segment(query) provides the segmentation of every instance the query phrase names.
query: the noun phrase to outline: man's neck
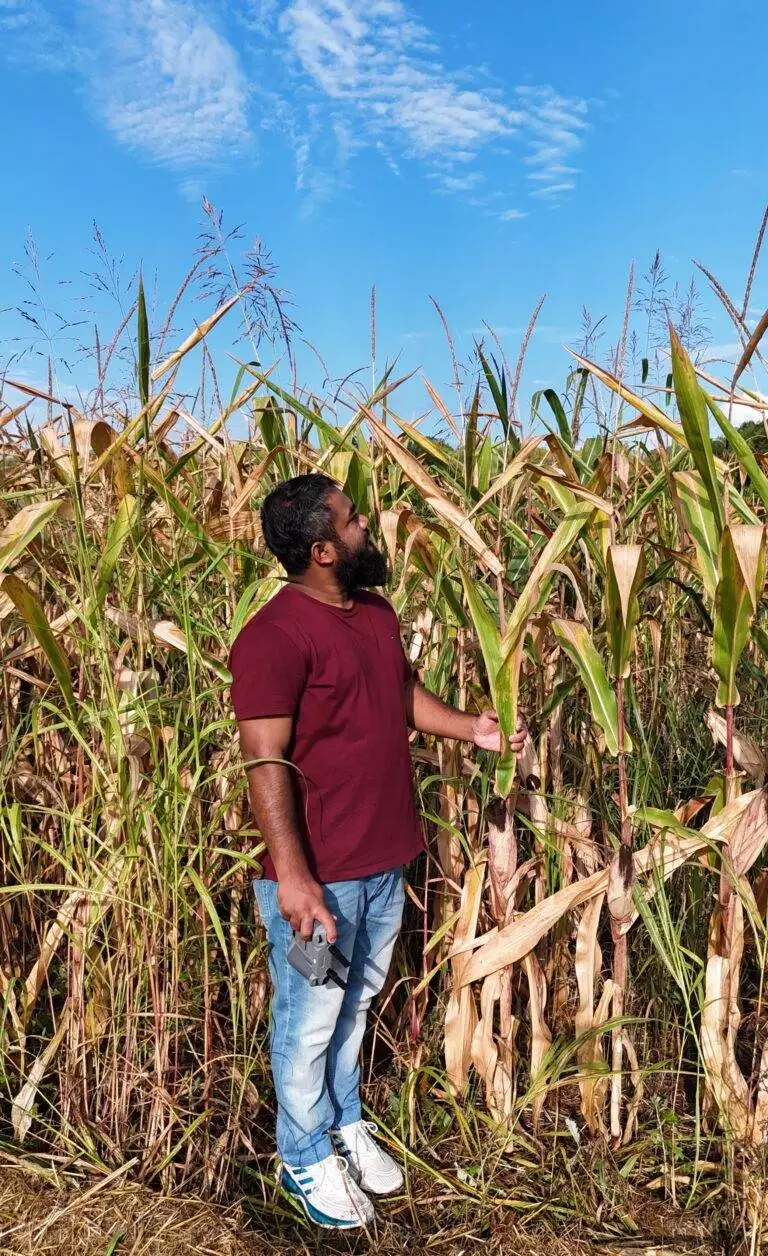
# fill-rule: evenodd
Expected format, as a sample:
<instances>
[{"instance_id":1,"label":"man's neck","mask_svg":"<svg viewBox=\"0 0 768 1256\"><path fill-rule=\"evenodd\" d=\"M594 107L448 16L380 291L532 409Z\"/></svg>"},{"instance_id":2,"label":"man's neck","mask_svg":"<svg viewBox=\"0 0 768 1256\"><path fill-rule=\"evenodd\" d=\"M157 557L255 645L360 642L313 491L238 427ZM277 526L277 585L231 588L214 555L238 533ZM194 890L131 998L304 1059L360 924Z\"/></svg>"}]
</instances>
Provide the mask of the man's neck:
<instances>
[{"instance_id":1,"label":"man's neck","mask_svg":"<svg viewBox=\"0 0 768 1256\"><path fill-rule=\"evenodd\" d=\"M317 580L303 576L289 577L288 583L314 599L344 609L350 609L354 604L354 598L343 590L334 578L327 580Z\"/></svg>"}]
</instances>

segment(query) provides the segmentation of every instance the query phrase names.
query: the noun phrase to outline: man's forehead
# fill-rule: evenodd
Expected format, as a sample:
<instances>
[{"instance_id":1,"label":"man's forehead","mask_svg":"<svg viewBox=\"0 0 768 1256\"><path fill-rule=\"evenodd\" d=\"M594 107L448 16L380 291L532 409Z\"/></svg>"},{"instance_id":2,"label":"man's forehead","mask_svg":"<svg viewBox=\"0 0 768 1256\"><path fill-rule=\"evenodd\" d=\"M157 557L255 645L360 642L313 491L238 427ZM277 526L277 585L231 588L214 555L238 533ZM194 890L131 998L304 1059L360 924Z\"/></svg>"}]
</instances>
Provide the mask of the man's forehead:
<instances>
[{"instance_id":1,"label":"man's forehead","mask_svg":"<svg viewBox=\"0 0 768 1256\"><path fill-rule=\"evenodd\" d=\"M352 501L345 495L341 489L335 488L329 491L327 500L329 505L334 513L347 516L352 508Z\"/></svg>"}]
</instances>

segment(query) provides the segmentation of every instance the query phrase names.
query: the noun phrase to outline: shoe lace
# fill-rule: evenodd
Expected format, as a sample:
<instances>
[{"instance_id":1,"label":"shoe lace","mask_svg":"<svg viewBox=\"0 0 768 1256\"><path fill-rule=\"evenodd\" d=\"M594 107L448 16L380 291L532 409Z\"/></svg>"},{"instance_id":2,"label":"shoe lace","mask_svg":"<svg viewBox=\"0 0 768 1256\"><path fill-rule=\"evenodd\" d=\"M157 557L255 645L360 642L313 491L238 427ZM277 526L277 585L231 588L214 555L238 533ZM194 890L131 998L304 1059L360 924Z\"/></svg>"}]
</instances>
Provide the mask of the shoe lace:
<instances>
[{"instance_id":1,"label":"shoe lace","mask_svg":"<svg viewBox=\"0 0 768 1256\"><path fill-rule=\"evenodd\" d=\"M379 1157L383 1158L383 1152L379 1145L375 1140L374 1135L378 1134L378 1127L375 1122L369 1121L367 1122L361 1122L362 1132L364 1138L369 1148L376 1152Z\"/></svg>"},{"instance_id":2,"label":"shoe lace","mask_svg":"<svg viewBox=\"0 0 768 1256\"><path fill-rule=\"evenodd\" d=\"M333 1158L337 1166L342 1179L342 1184L350 1203L362 1221L367 1226L361 1207L361 1200L355 1196L360 1193L349 1171L349 1164L346 1158L342 1155L334 1155Z\"/></svg>"}]
</instances>

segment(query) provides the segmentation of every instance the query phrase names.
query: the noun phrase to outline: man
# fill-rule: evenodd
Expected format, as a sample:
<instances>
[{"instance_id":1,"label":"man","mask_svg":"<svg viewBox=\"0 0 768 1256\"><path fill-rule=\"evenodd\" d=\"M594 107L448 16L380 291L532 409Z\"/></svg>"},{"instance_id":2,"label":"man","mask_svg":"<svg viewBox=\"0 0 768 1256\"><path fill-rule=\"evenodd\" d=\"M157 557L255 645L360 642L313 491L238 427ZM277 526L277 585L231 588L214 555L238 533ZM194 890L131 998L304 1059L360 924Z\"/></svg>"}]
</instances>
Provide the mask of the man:
<instances>
[{"instance_id":1,"label":"man","mask_svg":"<svg viewBox=\"0 0 768 1256\"><path fill-rule=\"evenodd\" d=\"M277 1140L283 1184L318 1225L351 1229L370 1224L375 1213L366 1192L384 1195L400 1189L403 1179L399 1166L372 1138L375 1127L362 1121L358 1062L369 1005L384 983L400 927L404 900L403 867L424 848L413 796L408 729L471 742L497 752L501 743L496 713L476 715L455 711L423 688L403 654L396 614L385 598L365 590L387 583L387 561L370 541L366 520L332 480L318 473L290 479L269 493L261 513L265 542L287 571L288 583L240 632L231 651L232 693L254 813L267 847L263 878L253 885L270 946L269 961L273 986L271 1060L277 1103ZM286 961L293 930L308 940L317 921L349 961L345 991L331 983L314 987ZM511 738L512 748L521 749L525 732Z\"/></svg>"}]
</instances>

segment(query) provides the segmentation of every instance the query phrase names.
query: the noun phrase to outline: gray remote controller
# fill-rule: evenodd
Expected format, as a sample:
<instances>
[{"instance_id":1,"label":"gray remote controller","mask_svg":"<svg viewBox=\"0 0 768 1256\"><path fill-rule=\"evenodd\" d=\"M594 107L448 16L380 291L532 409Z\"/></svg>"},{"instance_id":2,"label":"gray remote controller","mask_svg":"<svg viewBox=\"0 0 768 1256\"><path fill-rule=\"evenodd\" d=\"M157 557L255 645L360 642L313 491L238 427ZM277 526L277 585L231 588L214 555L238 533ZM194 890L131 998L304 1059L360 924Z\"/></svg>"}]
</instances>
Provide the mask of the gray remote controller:
<instances>
[{"instance_id":1,"label":"gray remote controller","mask_svg":"<svg viewBox=\"0 0 768 1256\"><path fill-rule=\"evenodd\" d=\"M294 930L287 954L288 963L309 981L310 986L326 985L330 980L342 989L346 989L346 982L339 971L349 968L349 962L336 946L329 943L324 926L315 921L312 937L306 941Z\"/></svg>"}]
</instances>

